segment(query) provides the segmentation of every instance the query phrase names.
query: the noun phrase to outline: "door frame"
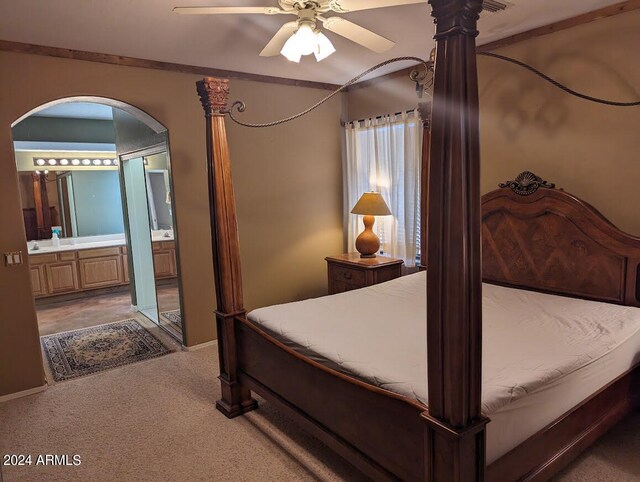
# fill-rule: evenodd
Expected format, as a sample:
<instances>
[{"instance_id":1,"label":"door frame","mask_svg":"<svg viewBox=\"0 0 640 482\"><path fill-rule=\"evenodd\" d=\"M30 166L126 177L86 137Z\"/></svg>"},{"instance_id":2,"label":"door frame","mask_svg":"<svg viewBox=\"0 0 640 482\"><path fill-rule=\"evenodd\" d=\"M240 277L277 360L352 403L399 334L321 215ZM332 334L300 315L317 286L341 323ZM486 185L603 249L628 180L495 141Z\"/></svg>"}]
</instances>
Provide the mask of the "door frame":
<instances>
[{"instance_id":1,"label":"door frame","mask_svg":"<svg viewBox=\"0 0 640 482\"><path fill-rule=\"evenodd\" d=\"M168 135L164 141L148 147L123 153L118 153L119 164L118 168L120 180L120 191L122 199L123 212L123 216L125 227L125 237L128 255L127 262L130 273L134 273L131 254L132 252L130 240L128 235L129 231L127 204L125 192L123 169L122 167L124 162L140 157L144 158L156 154L165 152L167 160L167 169L169 176L169 182L171 194L171 200L172 218L174 237L176 264L176 272L178 285L179 305L181 316L181 331L182 340L179 340L183 345L186 338L183 294L181 270L178 225L175 206L175 200L173 194L173 177L171 167L171 159ZM130 275L129 279L132 302L137 303L135 285L135 277ZM168 330L160 320L160 311L158 307L158 326L175 338L175 334L170 330ZM157 296L157 283L156 286L156 306L158 306ZM155 261L153 257L152 258L154 265L154 274L155 272ZM145 191L147 191L147 186L145 181Z\"/></svg>"}]
</instances>

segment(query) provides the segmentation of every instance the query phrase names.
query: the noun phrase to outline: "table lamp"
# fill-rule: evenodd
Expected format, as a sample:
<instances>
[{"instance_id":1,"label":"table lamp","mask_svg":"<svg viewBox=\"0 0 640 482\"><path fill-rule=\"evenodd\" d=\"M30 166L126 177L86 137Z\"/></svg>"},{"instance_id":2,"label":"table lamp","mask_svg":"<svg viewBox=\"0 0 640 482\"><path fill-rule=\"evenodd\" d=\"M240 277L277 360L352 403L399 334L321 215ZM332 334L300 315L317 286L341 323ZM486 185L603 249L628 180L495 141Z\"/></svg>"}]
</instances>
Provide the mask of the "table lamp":
<instances>
[{"instance_id":1,"label":"table lamp","mask_svg":"<svg viewBox=\"0 0 640 482\"><path fill-rule=\"evenodd\" d=\"M391 215L390 209L379 192L366 192L360 198L351 211L352 214L359 214L364 215L363 221L365 228L363 232L359 234L355 242L356 248L359 253L361 258L375 258L380 246L380 242L378 237L372 230L375 220L374 216Z\"/></svg>"}]
</instances>

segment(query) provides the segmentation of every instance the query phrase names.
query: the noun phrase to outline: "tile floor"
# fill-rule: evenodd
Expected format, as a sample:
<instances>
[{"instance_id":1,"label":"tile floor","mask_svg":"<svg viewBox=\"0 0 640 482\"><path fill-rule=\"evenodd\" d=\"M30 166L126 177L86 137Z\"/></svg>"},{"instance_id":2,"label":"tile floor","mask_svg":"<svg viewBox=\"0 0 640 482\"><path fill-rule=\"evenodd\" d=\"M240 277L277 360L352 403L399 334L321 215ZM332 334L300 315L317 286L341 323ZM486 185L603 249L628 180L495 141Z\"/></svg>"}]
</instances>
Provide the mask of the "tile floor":
<instances>
[{"instance_id":1,"label":"tile floor","mask_svg":"<svg viewBox=\"0 0 640 482\"><path fill-rule=\"evenodd\" d=\"M132 318L134 314L131 310L131 297L128 290L109 293L104 293L72 300L58 301L48 300L44 302L40 299L36 305L40 336L67 331ZM157 287L159 311L167 311L179 308L179 292L176 284Z\"/></svg>"}]
</instances>

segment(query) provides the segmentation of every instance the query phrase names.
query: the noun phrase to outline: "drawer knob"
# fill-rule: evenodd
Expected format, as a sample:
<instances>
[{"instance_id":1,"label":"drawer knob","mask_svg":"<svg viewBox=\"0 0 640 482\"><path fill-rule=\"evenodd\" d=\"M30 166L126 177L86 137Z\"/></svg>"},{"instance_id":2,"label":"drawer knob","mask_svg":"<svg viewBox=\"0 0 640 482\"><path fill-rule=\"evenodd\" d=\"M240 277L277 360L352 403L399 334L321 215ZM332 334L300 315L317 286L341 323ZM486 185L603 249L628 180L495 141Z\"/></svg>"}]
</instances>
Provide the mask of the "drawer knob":
<instances>
[{"instance_id":1,"label":"drawer knob","mask_svg":"<svg viewBox=\"0 0 640 482\"><path fill-rule=\"evenodd\" d=\"M343 274L345 278L349 280L352 279L352 273L348 272L347 272Z\"/></svg>"}]
</instances>

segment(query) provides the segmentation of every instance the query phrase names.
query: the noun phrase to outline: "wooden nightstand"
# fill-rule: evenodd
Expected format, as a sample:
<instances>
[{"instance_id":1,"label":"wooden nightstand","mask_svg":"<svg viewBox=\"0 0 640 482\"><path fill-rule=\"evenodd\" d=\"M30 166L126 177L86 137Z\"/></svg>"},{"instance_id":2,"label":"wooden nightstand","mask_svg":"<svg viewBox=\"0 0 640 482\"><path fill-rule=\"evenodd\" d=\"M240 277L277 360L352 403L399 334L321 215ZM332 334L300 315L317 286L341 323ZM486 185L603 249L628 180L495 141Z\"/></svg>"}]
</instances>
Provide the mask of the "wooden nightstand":
<instances>
[{"instance_id":1,"label":"wooden nightstand","mask_svg":"<svg viewBox=\"0 0 640 482\"><path fill-rule=\"evenodd\" d=\"M329 294L339 293L372 285L397 278L401 276L402 260L383 256L377 256L374 258L360 258L360 253L348 253L335 256L326 257L328 272L328 282Z\"/></svg>"}]
</instances>

